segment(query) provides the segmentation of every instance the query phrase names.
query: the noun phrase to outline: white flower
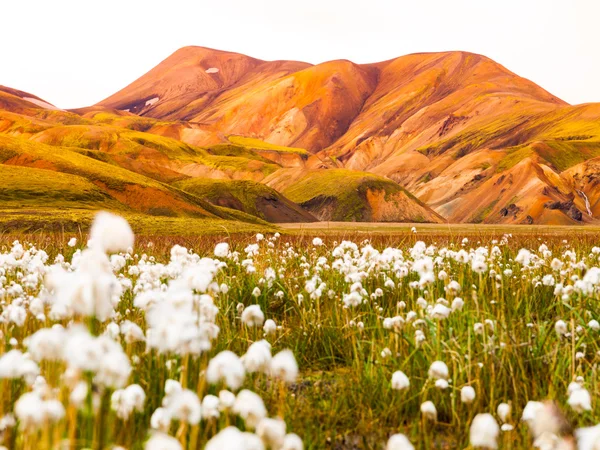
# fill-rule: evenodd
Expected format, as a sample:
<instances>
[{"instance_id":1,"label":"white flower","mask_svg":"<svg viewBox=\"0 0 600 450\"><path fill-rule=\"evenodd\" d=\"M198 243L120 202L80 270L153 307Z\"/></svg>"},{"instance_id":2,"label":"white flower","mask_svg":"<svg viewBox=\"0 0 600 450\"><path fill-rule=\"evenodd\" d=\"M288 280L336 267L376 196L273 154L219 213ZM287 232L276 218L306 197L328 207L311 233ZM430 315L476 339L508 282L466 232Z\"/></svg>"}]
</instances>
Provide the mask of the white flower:
<instances>
[{"instance_id":1,"label":"white flower","mask_svg":"<svg viewBox=\"0 0 600 450\"><path fill-rule=\"evenodd\" d=\"M227 390L221 390L219 393L219 406L221 410L228 410L232 408L233 408L236 398L235 394Z\"/></svg>"},{"instance_id":2,"label":"white flower","mask_svg":"<svg viewBox=\"0 0 600 450\"><path fill-rule=\"evenodd\" d=\"M285 349L273 356L270 365L270 370L271 376L278 378L287 383L291 383L295 382L299 371L296 360L292 351L288 349Z\"/></svg>"},{"instance_id":3,"label":"white flower","mask_svg":"<svg viewBox=\"0 0 600 450\"><path fill-rule=\"evenodd\" d=\"M242 322L246 325L250 327L257 326L262 326L265 320L264 315L259 305L250 305L243 310L241 317Z\"/></svg>"},{"instance_id":4,"label":"white flower","mask_svg":"<svg viewBox=\"0 0 600 450\"><path fill-rule=\"evenodd\" d=\"M470 427L470 442L473 447L481 447L489 449L497 449L497 440L500 430L496 421L492 415L487 413L476 415Z\"/></svg>"},{"instance_id":5,"label":"white flower","mask_svg":"<svg viewBox=\"0 0 600 450\"><path fill-rule=\"evenodd\" d=\"M410 382L408 377L401 371L397 371L393 373L392 377L391 386L392 384L392 389L398 390L402 390L406 389L410 386Z\"/></svg>"},{"instance_id":6,"label":"white flower","mask_svg":"<svg viewBox=\"0 0 600 450\"><path fill-rule=\"evenodd\" d=\"M225 242L221 242L223 243L219 243L215 246L214 253L215 256L220 258L224 258L228 256L229 252L229 244Z\"/></svg>"},{"instance_id":7,"label":"white flower","mask_svg":"<svg viewBox=\"0 0 600 450\"><path fill-rule=\"evenodd\" d=\"M449 386L449 384L447 380L443 379L437 379L435 382L436 389L437 388L443 390L448 388Z\"/></svg>"},{"instance_id":8,"label":"white flower","mask_svg":"<svg viewBox=\"0 0 600 450\"><path fill-rule=\"evenodd\" d=\"M206 375L207 381L212 384L215 384L223 380L229 388L236 390L240 388L245 378L245 370L240 358L231 351L225 350L218 354L210 360L207 368Z\"/></svg>"},{"instance_id":9,"label":"white flower","mask_svg":"<svg viewBox=\"0 0 600 450\"><path fill-rule=\"evenodd\" d=\"M590 427L582 428L575 430L575 434L577 442L577 446L578 450L600 450L600 425Z\"/></svg>"},{"instance_id":10,"label":"white flower","mask_svg":"<svg viewBox=\"0 0 600 450\"><path fill-rule=\"evenodd\" d=\"M393 434L389 439L386 446L386 450L414 450L414 447L406 436L402 434Z\"/></svg>"},{"instance_id":11,"label":"white flower","mask_svg":"<svg viewBox=\"0 0 600 450\"><path fill-rule=\"evenodd\" d=\"M563 336L568 332L568 328L566 323L562 320L558 320L555 324L555 329L556 333L560 336Z\"/></svg>"},{"instance_id":12,"label":"white flower","mask_svg":"<svg viewBox=\"0 0 600 450\"><path fill-rule=\"evenodd\" d=\"M462 298L458 297L457 297L453 299L451 306L452 311L457 311L462 309L464 305L464 302Z\"/></svg>"},{"instance_id":13,"label":"white flower","mask_svg":"<svg viewBox=\"0 0 600 450\"><path fill-rule=\"evenodd\" d=\"M250 373L259 372L267 372L272 358L271 351L271 345L265 339L251 344L246 353L242 358L245 369Z\"/></svg>"},{"instance_id":14,"label":"white flower","mask_svg":"<svg viewBox=\"0 0 600 450\"><path fill-rule=\"evenodd\" d=\"M277 326L274 320L270 319L267 319L264 324L263 329L264 332L266 336L269 336L276 333L277 327Z\"/></svg>"},{"instance_id":15,"label":"white flower","mask_svg":"<svg viewBox=\"0 0 600 450\"><path fill-rule=\"evenodd\" d=\"M428 374L430 378L439 379L443 379L447 380L449 376L449 371L447 366L444 362L440 361L436 361L431 364L429 369Z\"/></svg>"},{"instance_id":16,"label":"white flower","mask_svg":"<svg viewBox=\"0 0 600 450\"><path fill-rule=\"evenodd\" d=\"M283 444L286 433L286 425L284 421L280 419L263 418L258 424L256 428L256 433L262 440L266 447L274 449L279 449Z\"/></svg>"},{"instance_id":17,"label":"white flower","mask_svg":"<svg viewBox=\"0 0 600 450\"><path fill-rule=\"evenodd\" d=\"M464 386L461 390L461 402L468 404L472 403L475 399L476 397L476 393L474 388L470 386Z\"/></svg>"},{"instance_id":18,"label":"white flower","mask_svg":"<svg viewBox=\"0 0 600 450\"><path fill-rule=\"evenodd\" d=\"M523 410L522 415L522 420L527 423L530 427L536 419L539 414L544 408L543 403L535 401L529 401Z\"/></svg>"},{"instance_id":19,"label":"white flower","mask_svg":"<svg viewBox=\"0 0 600 450\"><path fill-rule=\"evenodd\" d=\"M233 412L241 417L244 421L246 426L250 429L254 429L259 422L266 416L266 409L263 400L254 392L245 389L240 391L236 398L233 408Z\"/></svg>"},{"instance_id":20,"label":"white flower","mask_svg":"<svg viewBox=\"0 0 600 450\"><path fill-rule=\"evenodd\" d=\"M92 246L101 250L107 253L115 253L121 251L125 251L134 245L134 235L127 221L123 218L108 212L103 211L96 214L90 232L90 242Z\"/></svg>"},{"instance_id":21,"label":"white flower","mask_svg":"<svg viewBox=\"0 0 600 450\"><path fill-rule=\"evenodd\" d=\"M316 247L324 245L322 239L315 237L312 242L312 245Z\"/></svg>"},{"instance_id":22,"label":"white flower","mask_svg":"<svg viewBox=\"0 0 600 450\"><path fill-rule=\"evenodd\" d=\"M567 402L570 407L576 412L580 413L591 410L591 397L588 391L584 388L580 388L573 391L570 395Z\"/></svg>"},{"instance_id":23,"label":"white flower","mask_svg":"<svg viewBox=\"0 0 600 450\"><path fill-rule=\"evenodd\" d=\"M147 442L144 448L146 450L182 450L182 447L178 440L164 433L159 432L155 432Z\"/></svg>"},{"instance_id":24,"label":"white flower","mask_svg":"<svg viewBox=\"0 0 600 450\"><path fill-rule=\"evenodd\" d=\"M425 419L432 420L434 421L437 420L437 411L435 405L430 401L425 401L425 402L421 404L420 408L421 412Z\"/></svg>"},{"instance_id":25,"label":"white flower","mask_svg":"<svg viewBox=\"0 0 600 450\"><path fill-rule=\"evenodd\" d=\"M281 450L303 450L304 448L302 439L298 435L294 433L289 433L285 436Z\"/></svg>"},{"instance_id":26,"label":"white flower","mask_svg":"<svg viewBox=\"0 0 600 450\"><path fill-rule=\"evenodd\" d=\"M201 404L195 392L187 389L183 389L165 397L163 400L163 406L170 417L189 424L194 425L198 424L202 416L201 413Z\"/></svg>"},{"instance_id":27,"label":"white flower","mask_svg":"<svg viewBox=\"0 0 600 450\"><path fill-rule=\"evenodd\" d=\"M218 396L208 394L204 397L202 401L202 417L205 419L218 419L220 415L220 401Z\"/></svg>"},{"instance_id":28,"label":"white flower","mask_svg":"<svg viewBox=\"0 0 600 450\"><path fill-rule=\"evenodd\" d=\"M430 314L433 319L437 319L440 320L448 318L451 312L451 309L440 303L437 303Z\"/></svg>"},{"instance_id":29,"label":"white flower","mask_svg":"<svg viewBox=\"0 0 600 450\"><path fill-rule=\"evenodd\" d=\"M77 243L77 239L74 237L72 237L68 242L67 246L68 245L70 247L75 247Z\"/></svg>"},{"instance_id":30,"label":"white flower","mask_svg":"<svg viewBox=\"0 0 600 450\"><path fill-rule=\"evenodd\" d=\"M241 431L235 427L231 426L223 429L209 440L204 449L205 450L264 450L264 446L259 437L251 433Z\"/></svg>"},{"instance_id":31,"label":"white flower","mask_svg":"<svg viewBox=\"0 0 600 450\"><path fill-rule=\"evenodd\" d=\"M588 323L588 327L593 330L596 331L600 330L600 324L597 320L593 319Z\"/></svg>"},{"instance_id":32,"label":"white flower","mask_svg":"<svg viewBox=\"0 0 600 450\"><path fill-rule=\"evenodd\" d=\"M511 410L511 406L507 403L500 403L497 408L497 412L498 416L503 423L507 422L510 415Z\"/></svg>"}]
</instances>

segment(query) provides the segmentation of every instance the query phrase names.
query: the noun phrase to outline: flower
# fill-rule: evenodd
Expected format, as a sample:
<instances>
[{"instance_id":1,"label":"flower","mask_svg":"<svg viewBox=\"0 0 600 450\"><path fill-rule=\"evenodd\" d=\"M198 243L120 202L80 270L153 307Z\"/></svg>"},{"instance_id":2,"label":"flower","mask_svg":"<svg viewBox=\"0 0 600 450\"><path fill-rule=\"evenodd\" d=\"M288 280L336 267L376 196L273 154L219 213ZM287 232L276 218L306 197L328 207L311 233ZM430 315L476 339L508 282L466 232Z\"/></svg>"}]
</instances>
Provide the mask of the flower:
<instances>
[{"instance_id":1,"label":"flower","mask_svg":"<svg viewBox=\"0 0 600 450\"><path fill-rule=\"evenodd\" d=\"M265 339L251 344L246 353L242 358L242 361L245 368L249 373L260 372L267 372L269 368L272 357L271 352L271 345Z\"/></svg>"},{"instance_id":2,"label":"flower","mask_svg":"<svg viewBox=\"0 0 600 450\"><path fill-rule=\"evenodd\" d=\"M182 450L182 447L178 440L164 433L160 432L155 432L147 442L144 448L146 450Z\"/></svg>"},{"instance_id":3,"label":"flower","mask_svg":"<svg viewBox=\"0 0 600 450\"><path fill-rule=\"evenodd\" d=\"M429 369L428 374L430 378L439 379L443 379L447 380L449 376L449 371L447 366L444 362L440 361L436 361L431 364Z\"/></svg>"},{"instance_id":4,"label":"flower","mask_svg":"<svg viewBox=\"0 0 600 450\"><path fill-rule=\"evenodd\" d=\"M406 436L402 434L393 434L389 439L386 446L386 450L414 450L414 447Z\"/></svg>"},{"instance_id":5,"label":"flower","mask_svg":"<svg viewBox=\"0 0 600 450\"><path fill-rule=\"evenodd\" d=\"M74 237L72 237L68 242L67 246L68 245L70 247L75 247L77 243L77 239Z\"/></svg>"},{"instance_id":6,"label":"flower","mask_svg":"<svg viewBox=\"0 0 600 450\"><path fill-rule=\"evenodd\" d=\"M312 245L316 247L324 245L323 244L323 242L321 238L315 237L312 242Z\"/></svg>"},{"instance_id":7,"label":"flower","mask_svg":"<svg viewBox=\"0 0 600 450\"><path fill-rule=\"evenodd\" d=\"M430 314L433 319L437 319L440 320L448 318L451 312L451 309L440 303L437 303Z\"/></svg>"},{"instance_id":8,"label":"flower","mask_svg":"<svg viewBox=\"0 0 600 450\"><path fill-rule=\"evenodd\" d=\"M298 366L296 360L292 351L288 349L285 349L273 356L270 366L270 372L273 377L278 378L287 383L291 383L295 382L298 375Z\"/></svg>"},{"instance_id":9,"label":"flower","mask_svg":"<svg viewBox=\"0 0 600 450\"><path fill-rule=\"evenodd\" d=\"M556 333L560 336L564 336L568 331L568 329L566 323L562 320L558 320L555 324L555 329Z\"/></svg>"},{"instance_id":10,"label":"flower","mask_svg":"<svg viewBox=\"0 0 600 450\"><path fill-rule=\"evenodd\" d=\"M472 422L470 429L470 442L473 447L481 447L491 449L497 449L497 440L500 430L496 421L492 415L488 413L476 415Z\"/></svg>"},{"instance_id":11,"label":"flower","mask_svg":"<svg viewBox=\"0 0 600 450\"><path fill-rule=\"evenodd\" d=\"M507 422L510 415L511 410L511 406L507 403L500 403L497 408L497 412L498 416L503 423Z\"/></svg>"},{"instance_id":12,"label":"flower","mask_svg":"<svg viewBox=\"0 0 600 450\"><path fill-rule=\"evenodd\" d=\"M134 235L127 221L123 218L108 212L103 211L96 214L90 232L90 240L91 246L107 253L115 253L121 251L127 251L134 243Z\"/></svg>"},{"instance_id":13,"label":"flower","mask_svg":"<svg viewBox=\"0 0 600 450\"><path fill-rule=\"evenodd\" d=\"M265 319L264 314L261 309L259 305L250 305L243 310L241 317L242 322L246 325L250 327L258 326L262 326Z\"/></svg>"},{"instance_id":14,"label":"flower","mask_svg":"<svg viewBox=\"0 0 600 450\"><path fill-rule=\"evenodd\" d=\"M278 449L283 445L286 433L286 425L284 421L280 419L273 419L264 417L258 424L256 428L256 433L261 439L267 448Z\"/></svg>"},{"instance_id":15,"label":"flower","mask_svg":"<svg viewBox=\"0 0 600 450\"><path fill-rule=\"evenodd\" d=\"M266 417L266 409L263 400L255 393L249 390L244 389L238 393L233 408L233 412L241 417L244 421L246 426L250 429L254 429L263 418Z\"/></svg>"},{"instance_id":16,"label":"flower","mask_svg":"<svg viewBox=\"0 0 600 450\"><path fill-rule=\"evenodd\" d=\"M230 426L223 429L209 440L204 449L205 450L254 450L264 450L264 446L259 437L251 433L241 431L235 427Z\"/></svg>"},{"instance_id":17,"label":"flower","mask_svg":"<svg viewBox=\"0 0 600 450\"><path fill-rule=\"evenodd\" d=\"M224 258L228 256L229 252L229 244L225 242L221 242L223 243L219 243L215 246L214 253L215 256L220 258Z\"/></svg>"},{"instance_id":18,"label":"flower","mask_svg":"<svg viewBox=\"0 0 600 450\"><path fill-rule=\"evenodd\" d=\"M576 412L580 413L591 410L591 397L588 391L583 388L572 390L567 402L570 407Z\"/></svg>"},{"instance_id":19,"label":"flower","mask_svg":"<svg viewBox=\"0 0 600 450\"><path fill-rule=\"evenodd\" d=\"M294 433L289 433L285 436L281 450L303 450L304 448L302 439L298 435Z\"/></svg>"},{"instance_id":20,"label":"flower","mask_svg":"<svg viewBox=\"0 0 600 450\"><path fill-rule=\"evenodd\" d=\"M437 411L435 405L430 401L425 401L425 402L421 404L420 409L423 416L426 419L434 421L437 420Z\"/></svg>"},{"instance_id":21,"label":"flower","mask_svg":"<svg viewBox=\"0 0 600 450\"><path fill-rule=\"evenodd\" d=\"M475 399L476 397L476 393L474 388L470 386L464 386L461 390L461 402L468 404L472 403Z\"/></svg>"},{"instance_id":22,"label":"flower","mask_svg":"<svg viewBox=\"0 0 600 450\"><path fill-rule=\"evenodd\" d=\"M206 372L206 376L208 383L215 384L223 380L229 388L236 390L240 388L245 378L245 371L244 366L240 358L231 351L225 350L218 354L210 360Z\"/></svg>"},{"instance_id":23,"label":"flower","mask_svg":"<svg viewBox=\"0 0 600 450\"><path fill-rule=\"evenodd\" d=\"M266 336L269 336L276 333L277 327L277 326L274 320L270 319L267 319L264 324L263 329L264 332Z\"/></svg>"},{"instance_id":24,"label":"flower","mask_svg":"<svg viewBox=\"0 0 600 450\"><path fill-rule=\"evenodd\" d=\"M392 377L391 386L392 384L392 389L398 390L402 390L406 389L410 386L410 382L408 377L401 371L397 371L393 373Z\"/></svg>"}]
</instances>

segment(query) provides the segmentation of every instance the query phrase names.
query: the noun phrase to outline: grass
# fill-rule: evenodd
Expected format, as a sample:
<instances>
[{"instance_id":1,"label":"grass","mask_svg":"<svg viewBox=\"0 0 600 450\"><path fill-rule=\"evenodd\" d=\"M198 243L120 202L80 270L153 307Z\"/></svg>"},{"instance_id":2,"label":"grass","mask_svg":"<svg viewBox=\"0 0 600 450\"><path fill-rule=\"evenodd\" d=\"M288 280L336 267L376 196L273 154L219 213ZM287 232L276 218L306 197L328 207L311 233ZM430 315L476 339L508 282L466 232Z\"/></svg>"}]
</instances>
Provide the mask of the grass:
<instances>
[{"instance_id":1,"label":"grass","mask_svg":"<svg viewBox=\"0 0 600 450\"><path fill-rule=\"evenodd\" d=\"M231 135L233 136L228 136L228 140L234 144L240 145L252 149L272 151L280 153L291 153L300 155L304 156L308 156L310 154L305 149L299 148L289 147L268 143L258 139L249 137L239 136Z\"/></svg>"},{"instance_id":2,"label":"grass","mask_svg":"<svg viewBox=\"0 0 600 450\"><path fill-rule=\"evenodd\" d=\"M282 327L270 338L274 354L284 348L292 348L300 367L300 379L282 390L262 373L248 376L243 386L260 394L272 416L279 415L286 421L287 429L302 436L306 449L381 449L391 433L405 433L419 450L468 447L469 427L476 413L494 413L499 402L510 402L513 411L508 420L516 429L500 435L500 447L518 450L532 448L527 426L518 419L528 400L554 399L574 426L592 425L600 421L600 403L593 401L591 410L577 415L567 407L567 385L579 375L595 401L600 393L595 367L600 349L597 332L586 326L589 320L600 316L596 295L574 294L569 301L553 295L554 287L539 285L534 281L549 273L568 285L572 276L582 277L588 271L581 265L566 266L564 276L548 267L552 258L570 262L566 249L574 252L577 261L586 260L588 268L599 262L590 250L600 237L598 229L579 228L565 244L562 228L506 227L457 226L446 230L438 225L422 225L414 235L405 226L402 233L373 235L371 240L334 257L331 252L342 239L352 237L352 231L327 235L321 248L311 245L315 233L260 241L258 254L252 258L257 272L248 274L241 262L228 259L216 282L229 285L228 293L212 293L219 308L217 322L221 334L206 357L160 355L142 344L122 345L130 359L138 358L130 382L140 383L147 395L146 407L127 421L119 420L109 408L95 413L85 409L76 415L76 438L79 446L97 448L99 432L107 445L120 445L132 450L142 450L153 410L162 403L164 380L175 377L203 395L217 393L222 387L198 383L209 358L226 348L242 356L251 342L263 338L261 330L241 325L236 309L238 304L259 304L266 315ZM252 235L160 236L143 234L136 243L135 253L119 273L137 283L137 275L127 275L143 253L161 263L168 263L171 246L176 243L192 248L200 257L211 256L216 243L224 241L243 254L247 245L256 242ZM458 295L446 290L449 280L434 278L423 290L412 285L420 276L409 269L404 278L397 269L413 259L409 252L419 238L430 246L430 256L437 259L435 274L444 271L463 288ZM60 252L69 260L75 250L66 246L70 233L42 233L34 235L6 234L0 238L0 249L10 249L15 238L32 241L53 259ZM455 251L485 247L489 250L497 244L498 252L486 259L489 268L482 275L473 271L470 263L460 263L440 249ZM53 323L49 318L42 322L29 315L21 328L10 322L0 323L4 348L10 348L9 339L15 336L21 349L22 338ZM431 306L440 298L451 301L460 294L466 305L442 321L434 320L418 305L420 296ZM360 285L369 295L382 288L381 296L367 299L356 307L344 308L342 298L353 282L348 275L361 273ZM144 327L144 310L132 306L135 295L127 289L117 307L119 320L130 319ZM434 360L444 361L450 370L450 388L438 390L426 374ZM197 449L215 432L230 423L243 427L243 421L224 413L211 426L207 420L200 422L201 437ZM23 382L3 380L2 411L10 410L17 398L28 389ZM369 244L380 251L392 245L404 252L395 262L371 261ZM383 328L384 317L407 316L408 311L415 311L419 320L395 330ZM525 268L514 260L522 247L530 249L545 262ZM59 364L42 364L42 373L51 384L61 386L60 375L64 367ZM395 370L402 370L410 379L410 389L402 391L391 390L390 381ZM438 411L437 420L429 422L420 419L419 405L426 400L433 401ZM570 330L582 326L575 339L562 337L553 330L557 319L565 319ZM25 434L15 428L6 435L10 449L25 449ZM188 446L193 432L175 422L169 430ZM323 297L311 296L306 283L315 276L325 284ZM460 389L469 384L478 393L473 404L460 403ZM268 267L280 272L270 285L261 279ZM332 268L337 258L360 271ZM72 419L63 419L53 431L66 432ZM17 269L6 270L7 284L18 280ZM426 340L420 345L415 342L415 329L423 330ZM475 325L488 320L495 326L485 325L483 334L475 333ZM536 251L541 244L547 245L550 256ZM574 359L574 351L584 351L582 359ZM394 280L394 289L384 285L386 279ZM354 233L354 238L363 242L364 235ZM258 296L251 295L255 287L261 288ZM97 431L102 413L104 427ZM81 243L86 239L83 233L77 235ZM107 324L95 324L101 332ZM514 275L502 273L510 267ZM40 433L40 446L46 442ZM386 347L391 355L381 354Z\"/></svg>"},{"instance_id":3,"label":"grass","mask_svg":"<svg viewBox=\"0 0 600 450\"><path fill-rule=\"evenodd\" d=\"M230 208L238 209L244 212L264 219L263 213L257 206L257 201L261 199L281 200L283 196L273 189L263 184L257 182L242 180L218 180L202 178L191 178L173 184L177 187L198 197L218 205L229 205Z\"/></svg>"},{"instance_id":4,"label":"grass","mask_svg":"<svg viewBox=\"0 0 600 450\"><path fill-rule=\"evenodd\" d=\"M305 206L310 203L315 202L326 206L331 204L334 211L332 214L333 220L362 220L368 205L365 197L367 189L384 190L387 195L403 191L401 187L392 181L382 177L368 173L343 169L314 170L284 190L283 194L291 200L301 205Z\"/></svg>"}]
</instances>

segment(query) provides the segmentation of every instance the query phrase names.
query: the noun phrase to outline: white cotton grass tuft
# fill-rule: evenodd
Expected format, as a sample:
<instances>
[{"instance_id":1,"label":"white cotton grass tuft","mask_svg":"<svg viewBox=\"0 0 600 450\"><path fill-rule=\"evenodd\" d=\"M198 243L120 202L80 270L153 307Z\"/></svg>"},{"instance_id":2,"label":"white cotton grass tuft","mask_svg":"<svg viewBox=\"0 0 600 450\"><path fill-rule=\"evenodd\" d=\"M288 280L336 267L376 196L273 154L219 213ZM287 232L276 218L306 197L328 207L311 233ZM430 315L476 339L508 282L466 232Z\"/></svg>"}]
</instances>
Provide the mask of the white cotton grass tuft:
<instances>
[{"instance_id":1,"label":"white cotton grass tuft","mask_svg":"<svg viewBox=\"0 0 600 450\"><path fill-rule=\"evenodd\" d=\"M494 449L498 449L497 440L499 435L500 429L498 424L492 415L488 413L483 413L475 416L471 424L470 431L470 442L473 447L477 448Z\"/></svg>"},{"instance_id":2,"label":"white cotton grass tuft","mask_svg":"<svg viewBox=\"0 0 600 450\"><path fill-rule=\"evenodd\" d=\"M244 308L242 314L241 319L244 324L249 327L259 327L263 325L265 318L264 314L261 309L259 305L251 305Z\"/></svg>"},{"instance_id":3,"label":"white cotton grass tuft","mask_svg":"<svg viewBox=\"0 0 600 450\"><path fill-rule=\"evenodd\" d=\"M270 365L270 373L272 377L279 379L287 383L295 383L299 371L297 362L292 351L288 349L284 349L272 357Z\"/></svg>"},{"instance_id":4,"label":"white cotton grass tuft","mask_svg":"<svg viewBox=\"0 0 600 450\"><path fill-rule=\"evenodd\" d=\"M302 440L297 434L293 433L288 433L285 437L283 441L283 446L282 444L281 450L304 450L304 445Z\"/></svg>"},{"instance_id":5,"label":"white cotton grass tuft","mask_svg":"<svg viewBox=\"0 0 600 450\"><path fill-rule=\"evenodd\" d=\"M218 243L215 247L214 251L214 255L219 258L226 258L229 254L229 244L225 242L221 242L223 243Z\"/></svg>"},{"instance_id":6,"label":"white cotton grass tuft","mask_svg":"<svg viewBox=\"0 0 600 450\"><path fill-rule=\"evenodd\" d=\"M251 344L246 353L241 359L245 368L248 373L260 372L267 373L269 370L272 358L271 351L271 345L265 339Z\"/></svg>"},{"instance_id":7,"label":"white cotton grass tuft","mask_svg":"<svg viewBox=\"0 0 600 450\"><path fill-rule=\"evenodd\" d=\"M476 393L475 389L471 386L464 386L461 390L461 402L466 404L470 404L474 401L476 397Z\"/></svg>"},{"instance_id":8,"label":"white cotton grass tuft","mask_svg":"<svg viewBox=\"0 0 600 450\"><path fill-rule=\"evenodd\" d=\"M259 437L252 433L244 432L233 426L228 426L220 431L210 439L204 448L204 450L263 450L266 448Z\"/></svg>"},{"instance_id":9,"label":"white cotton grass tuft","mask_svg":"<svg viewBox=\"0 0 600 450\"><path fill-rule=\"evenodd\" d=\"M107 253L115 253L121 251L126 251L134 245L134 235L129 224L123 217L104 211L96 213L90 232L90 245L95 248Z\"/></svg>"},{"instance_id":10,"label":"white cotton grass tuft","mask_svg":"<svg viewBox=\"0 0 600 450\"><path fill-rule=\"evenodd\" d=\"M271 336L275 334L277 330L277 326L275 321L272 319L267 319L264 324L263 329L265 336Z\"/></svg>"},{"instance_id":11,"label":"white cotton grass tuft","mask_svg":"<svg viewBox=\"0 0 600 450\"><path fill-rule=\"evenodd\" d=\"M394 434L388 439L385 450L414 450L414 447L407 437L403 434Z\"/></svg>"},{"instance_id":12,"label":"white cotton grass tuft","mask_svg":"<svg viewBox=\"0 0 600 450\"><path fill-rule=\"evenodd\" d=\"M433 379L442 379L447 380L449 376L449 371L447 366L444 362L440 361L434 361L431 365L428 372L429 377Z\"/></svg>"},{"instance_id":13,"label":"white cotton grass tuft","mask_svg":"<svg viewBox=\"0 0 600 450\"><path fill-rule=\"evenodd\" d=\"M591 397L588 391L585 388L581 387L578 389L573 389L568 399L567 403L574 411L578 413L582 413L585 411L589 411L592 409L591 404Z\"/></svg>"},{"instance_id":14,"label":"white cotton grass tuft","mask_svg":"<svg viewBox=\"0 0 600 450\"><path fill-rule=\"evenodd\" d=\"M259 395L249 390L244 389L239 392L235 400L232 411L243 419L247 428L254 429L263 418L266 417L267 413L263 400Z\"/></svg>"},{"instance_id":15,"label":"white cotton grass tuft","mask_svg":"<svg viewBox=\"0 0 600 450\"><path fill-rule=\"evenodd\" d=\"M286 434L286 425L284 421L280 419L275 419L264 417L266 418L261 419L256 428L256 435L260 437L264 444L267 448L278 449L282 447Z\"/></svg>"},{"instance_id":16,"label":"white cotton grass tuft","mask_svg":"<svg viewBox=\"0 0 600 450\"><path fill-rule=\"evenodd\" d=\"M410 381L408 377L401 371L397 371L393 373L391 383L392 389L397 390L403 390L408 389L410 385Z\"/></svg>"},{"instance_id":17,"label":"white cotton grass tuft","mask_svg":"<svg viewBox=\"0 0 600 450\"><path fill-rule=\"evenodd\" d=\"M421 404L420 409L422 414L425 419L435 421L437 420L437 410L433 402L431 401L426 401Z\"/></svg>"},{"instance_id":18,"label":"white cotton grass tuft","mask_svg":"<svg viewBox=\"0 0 600 450\"><path fill-rule=\"evenodd\" d=\"M510 404L506 403L500 403L497 408L497 414L501 422L504 423L508 422L510 415L511 411L511 407Z\"/></svg>"},{"instance_id":19,"label":"white cotton grass tuft","mask_svg":"<svg viewBox=\"0 0 600 450\"><path fill-rule=\"evenodd\" d=\"M240 388L245 378L245 369L243 364L239 357L234 353L228 350L224 350L212 358L209 362L206 372L206 378L209 383L216 384L222 381L231 389L236 390Z\"/></svg>"},{"instance_id":20,"label":"white cotton grass tuft","mask_svg":"<svg viewBox=\"0 0 600 450\"><path fill-rule=\"evenodd\" d=\"M161 432L155 432L146 443L144 449L147 450L182 450L182 447L178 440L172 437L165 433Z\"/></svg>"}]
</instances>

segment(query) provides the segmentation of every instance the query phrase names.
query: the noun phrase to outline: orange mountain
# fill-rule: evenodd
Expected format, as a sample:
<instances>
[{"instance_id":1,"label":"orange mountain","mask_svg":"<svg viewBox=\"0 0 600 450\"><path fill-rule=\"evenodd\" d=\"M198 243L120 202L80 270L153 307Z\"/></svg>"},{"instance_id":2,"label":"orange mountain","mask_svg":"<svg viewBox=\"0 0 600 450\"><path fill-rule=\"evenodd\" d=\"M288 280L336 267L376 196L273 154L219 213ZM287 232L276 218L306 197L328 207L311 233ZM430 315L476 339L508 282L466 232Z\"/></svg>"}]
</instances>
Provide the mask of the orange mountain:
<instances>
[{"instance_id":1,"label":"orange mountain","mask_svg":"<svg viewBox=\"0 0 600 450\"><path fill-rule=\"evenodd\" d=\"M7 88L0 88L0 134L36 145L66 149L127 171L149 182L157 182L171 194L193 200L194 208L181 208L168 214L187 214L200 206L195 200L202 200L203 211L220 215L207 204L224 205L266 220L348 220L566 224L595 222L600 215L600 104L570 105L484 56L463 52L414 54L375 64L357 64L343 60L314 65L295 61L264 61L244 55L198 47L180 49L142 77L95 106L62 112L36 96ZM131 207L136 200L120 199Z\"/></svg>"},{"instance_id":2,"label":"orange mountain","mask_svg":"<svg viewBox=\"0 0 600 450\"><path fill-rule=\"evenodd\" d=\"M451 222L532 223L580 223L594 221L600 214L600 194L594 170L600 161L600 104L571 106L530 81L518 76L485 56L461 52L414 54L379 63L358 65L348 61L332 61L317 65L288 61L266 62L238 54L197 47L186 47L176 52L151 71L98 105L169 121L183 121L176 125L153 130L198 146L226 142L230 135L251 137L274 145L305 148L312 155L300 164L300 170L342 168L372 173L395 181Z\"/></svg>"}]
</instances>

